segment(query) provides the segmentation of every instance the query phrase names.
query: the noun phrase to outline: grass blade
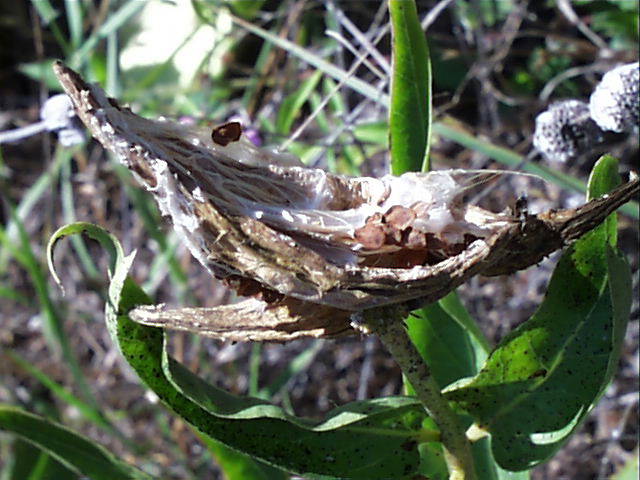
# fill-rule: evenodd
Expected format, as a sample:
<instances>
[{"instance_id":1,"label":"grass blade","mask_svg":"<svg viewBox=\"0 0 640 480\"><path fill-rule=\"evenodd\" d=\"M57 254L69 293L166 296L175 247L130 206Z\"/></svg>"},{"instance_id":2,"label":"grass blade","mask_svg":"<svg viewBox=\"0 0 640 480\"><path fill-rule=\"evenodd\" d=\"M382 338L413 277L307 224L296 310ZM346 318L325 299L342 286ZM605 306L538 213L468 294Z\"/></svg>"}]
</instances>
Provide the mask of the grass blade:
<instances>
[{"instance_id":1,"label":"grass blade","mask_svg":"<svg viewBox=\"0 0 640 480\"><path fill-rule=\"evenodd\" d=\"M132 466L122 462L101 446L86 438L60 425L12 406L0 405L0 428L14 434L36 446L48 453L61 463L79 474L83 474L95 480L131 479L150 480L150 476Z\"/></svg>"},{"instance_id":2,"label":"grass blade","mask_svg":"<svg viewBox=\"0 0 640 480\"><path fill-rule=\"evenodd\" d=\"M98 404L93 396L71 347L67 336L64 331L61 317L55 304L51 298L47 282L39 262L35 256L31 247L28 236L22 224L17 218L15 210L11 209L11 217L14 221L18 229L19 239L17 245L9 239L0 225L0 242L11 251L16 259L28 273L36 293L41 310L43 322L42 328L49 345L53 352L60 352L72 374L75 382L82 393L86 401L90 402L97 410Z\"/></svg>"},{"instance_id":3,"label":"grass blade","mask_svg":"<svg viewBox=\"0 0 640 480\"><path fill-rule=\"evenodd\" d=\"M118 30L133 17L138 14L140 10L146 6L146 2L142 2L134 0L129 0L115 12L111 14L105 22L93 33L85 41L72 55L69 63L77 68L81 66L88 59L100 40L106 38L112 33Z\"/></svg>"}]
</instances>

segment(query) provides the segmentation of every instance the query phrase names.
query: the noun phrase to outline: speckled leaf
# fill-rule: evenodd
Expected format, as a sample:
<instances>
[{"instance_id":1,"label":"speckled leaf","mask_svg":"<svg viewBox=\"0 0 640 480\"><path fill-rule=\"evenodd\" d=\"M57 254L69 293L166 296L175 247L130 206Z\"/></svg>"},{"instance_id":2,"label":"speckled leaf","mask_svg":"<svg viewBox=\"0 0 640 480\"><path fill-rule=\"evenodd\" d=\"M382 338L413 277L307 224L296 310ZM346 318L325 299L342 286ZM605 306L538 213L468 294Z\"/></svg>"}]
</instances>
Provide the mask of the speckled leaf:
<instances>
[{"instance_id":1,"label":"speckled leaf","mask_svg":"<svg viewBox=\"0 0 640 480\"><path fill-rule=\"evenodd\" d=\"M63 465L77 474L81 474L95 480L130 479L152 479L149 475L122 461L98 444L58 424L13 406L0 405L0 429L16 435L41 449Z\"/></svg>"},{"instance_id":2,"label":"speckled leaf","mask_svg":"<svg viewBox=\"0 0 640 480\"><path fill-rule=\"evenodd\" d=\"M429 54L425 35L419 21L414 0L389 0L389 8L392 30L393 68L391 85L390 126L390 144L393 174L398 175L407 171L429 171L427 158L431 123L431 75Z\"/></svg>"},{"instance_id":3,"label":"speckled leaf","mask_svg":"<svg viewBox=\"0 0 640 480\"><path fill-rule=\"evenodd\" d=\"M118 242L103 230L100 240L114 243L108 248L115 256L106 311L109 330L127 360L142 380L167 406L202 433L213 438L232 448L275 466L303 475L312 474L361 479L402 478L416 471L419 461L416 439L425 416L422 406L414 399L403 397L387 398L348 404L332 411L321 421L313 421L288 415L284 410L265 401L253 398L236 396L208 384L165 353L163 330L131 322L126 314L133 306L152 303L144 292L127 276L133 256L125 256ZM87 224L67 226L63 234L56 233L55 239L72 232L87 232ZM96 234L97 227L93 225L92 236Z\"/></svg>"},{"instance_id":4,"label":"speckled leaf","mask_svg":"<svg viewBox=\"0 0 640 480\"><path fill-rule=\"evenodd\" d=\"M613 246L615 239L615 216L611 216L605 223L580 239L565 252L552 276L544 302L532 318L505 338L489 358L480 373L472 380L452 386L446 396L471 413L479 426L491 433L493 453L498 463L507 470L524 470L544 461L560 448L585 417L611 379L616 365L630 312L631 281L628 263ZM604 157L595 165L589 185L589 197L596 197L617 183L617 162L612 157Z\"/></svg>"}]
</instances>

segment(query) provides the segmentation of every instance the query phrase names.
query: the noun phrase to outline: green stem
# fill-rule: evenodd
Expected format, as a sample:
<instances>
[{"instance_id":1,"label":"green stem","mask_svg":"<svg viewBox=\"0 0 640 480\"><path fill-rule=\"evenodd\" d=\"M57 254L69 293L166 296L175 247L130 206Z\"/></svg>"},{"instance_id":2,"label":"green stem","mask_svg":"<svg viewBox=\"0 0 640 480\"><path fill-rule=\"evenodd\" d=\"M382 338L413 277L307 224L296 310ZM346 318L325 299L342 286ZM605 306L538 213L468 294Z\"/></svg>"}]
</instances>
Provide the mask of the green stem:
<instances>
[{"instance_id":1,"label":"green stem","mask_svg":"<svg viewBox=\"0 0 640 480\"><path fill-rule=\"evenodd\" d=\"M376 334L394 358L413 387L417 398L422 402L430 416L440 429L442 443L445 450L445 457L450 473L450 480L475 480L476 476L470 444L456 414L442 394L440 388L433 377L430 369L408 336L403 319L406 313L403 308L393 307L384 307L363 311L363 331Z\"/></svg>"}]
</instances>

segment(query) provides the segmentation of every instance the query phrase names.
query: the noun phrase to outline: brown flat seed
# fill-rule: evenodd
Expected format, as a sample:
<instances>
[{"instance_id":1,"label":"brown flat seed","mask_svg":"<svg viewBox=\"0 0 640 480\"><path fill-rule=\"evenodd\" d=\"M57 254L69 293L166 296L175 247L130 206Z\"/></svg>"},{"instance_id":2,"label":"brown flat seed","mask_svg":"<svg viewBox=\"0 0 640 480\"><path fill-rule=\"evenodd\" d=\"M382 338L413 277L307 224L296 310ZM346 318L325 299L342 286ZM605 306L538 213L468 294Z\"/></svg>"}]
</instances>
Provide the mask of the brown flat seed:
<instances>
[{"instance_id":1,"label":"brown flat seed","mask_svg":"<svg viewBox=\"0 0 640 480\"><path fill-rule=\"evenodd\" d=\"M386 235L383 228L379 225L368 223L356 230L354 234L355 238L364 248L373 250L378 249L384 244Z\"/></svg>"},{"instance_id":2,"label":"brown flat seed","mask_svg":"<svg viewBox=\"0 0 640 480\"><path fill-rule=\"evenodd\" d=\"M403 230L408 227L411 226L416 217L416 213L412 210L408 208L398 205L392 207L385 213L384 218L385 223L386 223L398 230Z\"/></svg>"},{"instance_id":3,"label":"brown flat seed","mask_svg":"<svg viewBox=\"0 0 640 480\"><path fill-rule=\"evenodd\" d=\"M239 122L229 122L214 128L212 132L212 139L217 145L225 146L232 142L239 140L242 132L241 125Z\"/></svg>"},{"instance_id":4,"label":"brown flat seed","mask_svg":"<svg viewBox=\"0 0 640 480\"><path fill-rule=\"evenodd\" d=\"M425 234L415 230L410 230L406 238L406 245L408 249L416 250L425 249L427 246L427 240Z\"/></svg>"}]
</instances>

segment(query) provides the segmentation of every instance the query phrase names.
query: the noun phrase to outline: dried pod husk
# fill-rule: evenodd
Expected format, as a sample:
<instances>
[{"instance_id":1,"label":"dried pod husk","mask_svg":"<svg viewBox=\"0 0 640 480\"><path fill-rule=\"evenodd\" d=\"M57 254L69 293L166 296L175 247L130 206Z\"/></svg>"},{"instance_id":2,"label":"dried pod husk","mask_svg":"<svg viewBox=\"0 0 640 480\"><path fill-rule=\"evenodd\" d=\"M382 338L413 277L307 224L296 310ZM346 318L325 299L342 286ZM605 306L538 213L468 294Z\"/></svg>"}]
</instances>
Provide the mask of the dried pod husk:
<instances>
[{"instance_id":1,"label":"dried pod husk","mask_svg":"<svg viewBox=\"0 0 640 480\"><path fill-rule=\"evenodd\" d=\"M349 333L352 313L389 304L431 302L441 298L474 274L507 274L532 265L598 223L639 190L637 180L603 198L576 209L526 216L490 212L462 202L465 191L502 174L488 171L472 172L453 170L377 178L340 176L305 167L294 157L253 146L243 135L226 145L216 144L209 133L170 122L143 119L104 95L99 87L85 83L75 72L58 62L54 68L78 115L98 141L115 154L137 176L141 184L153 194L164 216L168 216L190 251L209 272L250 298L237 304L197 313L194 309L180 313L155 307L140 307L131 312L131 318L142 323L190 330L220 338L251 340L286 340L303 336L333 336Z\"/></svg>"}]
</instances>

